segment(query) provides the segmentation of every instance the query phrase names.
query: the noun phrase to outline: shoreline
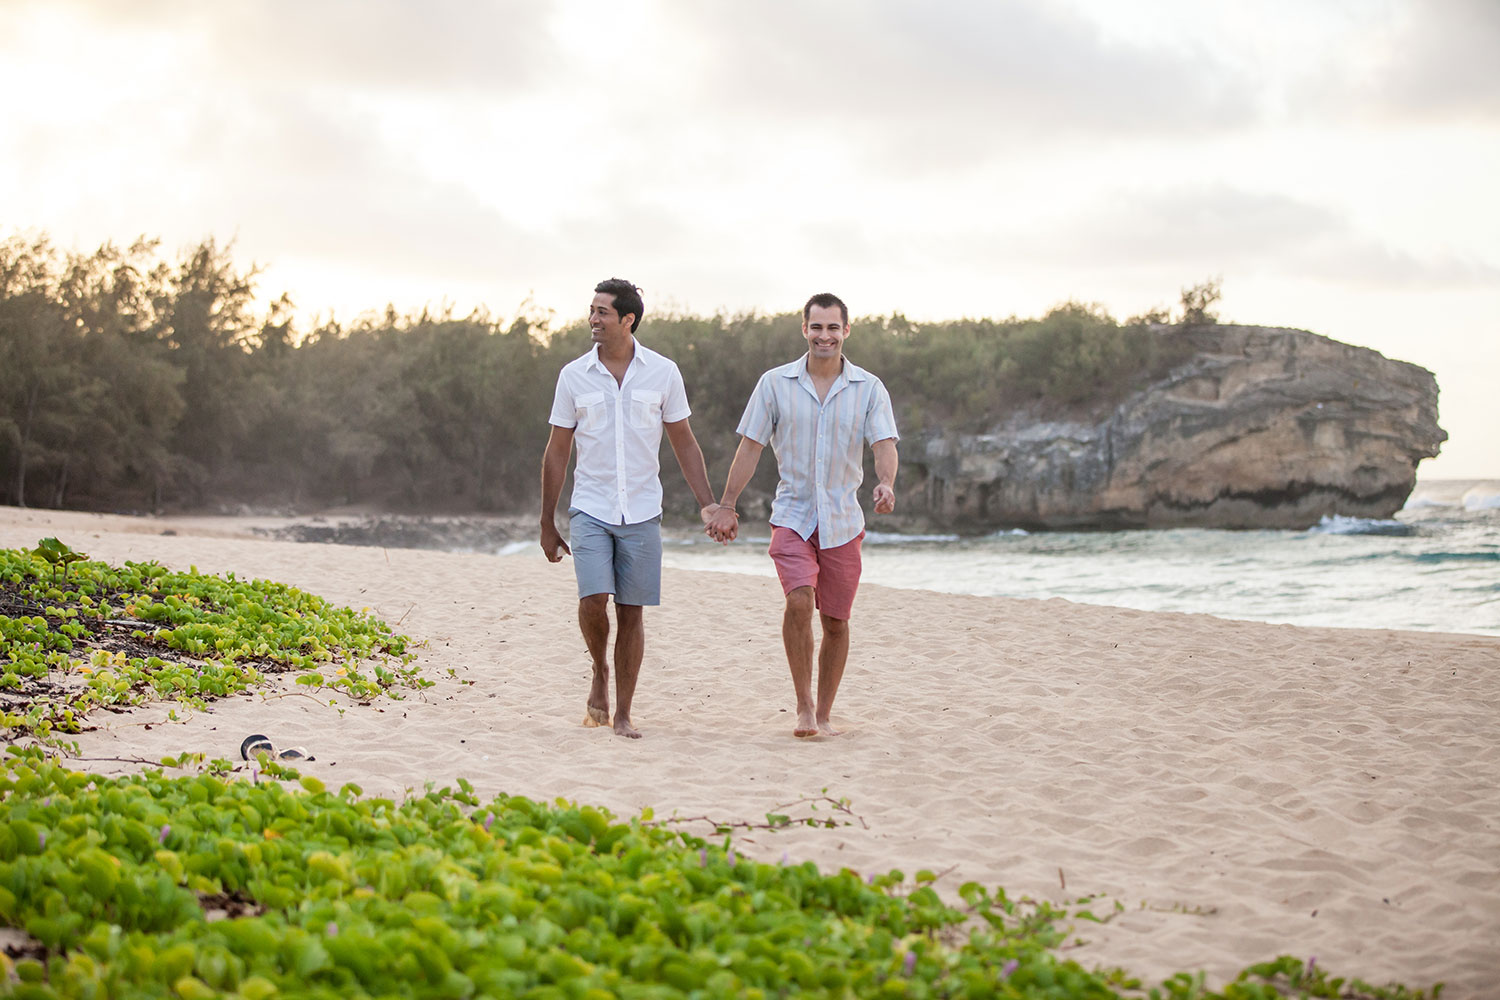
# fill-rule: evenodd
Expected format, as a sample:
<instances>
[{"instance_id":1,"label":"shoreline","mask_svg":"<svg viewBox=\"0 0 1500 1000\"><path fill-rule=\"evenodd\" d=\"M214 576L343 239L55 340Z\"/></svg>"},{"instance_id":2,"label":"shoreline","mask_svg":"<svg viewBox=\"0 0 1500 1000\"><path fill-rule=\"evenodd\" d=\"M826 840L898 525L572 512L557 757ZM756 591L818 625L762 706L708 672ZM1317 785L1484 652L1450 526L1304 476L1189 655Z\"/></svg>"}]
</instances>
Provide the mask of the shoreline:
<instances>
[{"instance_id":1,"label":"shoreline","mask_svg":"<svg viewBox=\"0 0 1500 1000\"><path fill-rule=\"evenodd\" d=\"M1266 625L1197 615L861 586L846 680L834 713L845 737L792 740L791 693L779 642L780 590L772 577L665 569L663 606L647 611L647 649L634 715L646 738L630 742L580 725L589 669L575 622L572 571L528 554L501 556L265 540L245 535L245 518L143 518L0 508L0 547L29 547L48 534L108 562L154 559L174 567L278 580L375 614L425 644L417 661L436 686L405 700L333 707L283 682L274 693L230 698L172 724L165 704L90 718L102 728L77 737L86 765L110 771L109 757L157 758L190 750L235 760L244 735L264 732L280 745L305 744L318 760L298 767L333 787L352 780L374 796L469 780L483 798L500 792L599 804L615 812L757 820L780 805L826 789L866 825L736 835L740 851L761 861L814 860L824 871L949 870L939 884L949 894L968 879L1062 904L1097 895L1096 914L1124 907L1108 924L1081 923L1070 956L1089 966L1122 966L1151 986L1172 972L1205 969L1212 983L1284 952L1309 957L1339 975L1424 988L1442 978L1448 999L1483 996L1500 974L1500 640L1475 635Z\"/></svg>"},{"instance_id":2,"label":"shoreline","mask_svg":"<svg viewBox=\"0 0 1500 1000\"><path fill-rule=\"evenodd\" d=\"M287 507L240 505L233 511L222 508L162 513L14 508L0 505L0 509L20 514L69 515L122 518L141 524L157 523L170 532L183 527L190 533L212 536L255 537L279 540L459 551L476 547L464 542L507 543L535 540L537 515L534 511L501 513L477 512L415 513L380 509L365 505L324 507L298 511ZM971 540L1023 529L963 529L935 525L922 516L900 514L872 521L873 532L897 541L906 536L918 541L937 538ZM1436 506L1460 505L1468 492L1487 485L1500 497L1500 477L1474 479L1419 479L1401 513ZM691 514L669 510L664 519L664 538L679 539L696 538ZM1074 529L1036 529L1035 534L1071 533L1151 532L1177 530L1173 528L1111 528L1086 526ZM746 518L750 523L764 524L764 519ZM769 510L769 497L759 503ZM1201 529L1235 532L1243 529Z\"/></svg>"}]
</instances>

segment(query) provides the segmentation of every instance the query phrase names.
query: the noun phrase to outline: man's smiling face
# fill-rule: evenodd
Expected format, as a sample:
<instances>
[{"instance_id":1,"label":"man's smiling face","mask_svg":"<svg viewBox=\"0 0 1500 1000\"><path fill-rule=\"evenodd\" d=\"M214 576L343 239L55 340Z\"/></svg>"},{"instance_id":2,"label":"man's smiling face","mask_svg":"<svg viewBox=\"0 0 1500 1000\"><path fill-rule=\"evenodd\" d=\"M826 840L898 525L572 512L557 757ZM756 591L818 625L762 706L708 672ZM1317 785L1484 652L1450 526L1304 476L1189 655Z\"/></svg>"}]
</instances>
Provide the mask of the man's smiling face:
<instances>
[{"instance_id":1,"label":"man's smiling face","mask_svg":"<svg viewBox=\"0 0 1500 1000\"><path fill-rule=\"evenodd\" d=\"M814 306L810 308L803 325L803 336L808 341L810 357L822 359L835 358L841 354L842 344L850 333L839 306Z\"/></svg>"},{"instance_id":2,"label":"man's smiling face","mask_svg":"<svg viewBox=\"0 0 1500 1000\"><path fill-rule=\"evenodd\" d=\"M632 314L627 314L622 317L616 309L614 295L602 292L595 294L590 310L589 321L593 342L599 344L612 344L621 342L631 337L631 328Z\"/></svg>"}]
</instances>

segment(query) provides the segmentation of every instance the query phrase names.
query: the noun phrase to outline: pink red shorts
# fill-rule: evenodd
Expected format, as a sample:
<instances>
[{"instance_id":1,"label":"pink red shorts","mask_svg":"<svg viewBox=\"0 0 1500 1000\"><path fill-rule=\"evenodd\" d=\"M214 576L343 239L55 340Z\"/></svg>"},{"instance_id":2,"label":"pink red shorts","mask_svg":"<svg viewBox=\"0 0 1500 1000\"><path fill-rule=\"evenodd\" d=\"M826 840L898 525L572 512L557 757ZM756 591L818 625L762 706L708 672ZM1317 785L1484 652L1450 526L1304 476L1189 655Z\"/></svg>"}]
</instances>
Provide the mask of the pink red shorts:
<instances>
[{"instance_id":1,"label":"pink red shorts","mask_svg":"<svg viewBox=\"0 0 1500 1000\"><path fill-rule=\"evenodd\" d=\"M861 573L861 545L864 533L844 545L826 549L817 548L818 534L816 529L806 541L794 530L781 526L773 526L769 550L785 593L790 593L800 587L809 586L814 589L815 603L822 614L834 619L849 621Z\"/></svg>"}]
</instances>

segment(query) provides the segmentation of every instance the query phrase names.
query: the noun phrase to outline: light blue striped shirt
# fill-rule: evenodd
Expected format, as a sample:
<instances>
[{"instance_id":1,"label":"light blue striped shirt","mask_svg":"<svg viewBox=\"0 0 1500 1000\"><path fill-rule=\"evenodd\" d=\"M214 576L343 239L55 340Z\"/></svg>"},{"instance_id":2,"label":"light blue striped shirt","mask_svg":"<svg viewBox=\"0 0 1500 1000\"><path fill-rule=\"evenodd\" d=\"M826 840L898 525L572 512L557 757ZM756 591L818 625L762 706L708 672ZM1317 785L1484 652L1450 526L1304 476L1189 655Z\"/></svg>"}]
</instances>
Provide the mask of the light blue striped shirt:
<instances>
[{"instance_id":1,"label":"light blue striped shirt","mask_svg":"<svg viewBox=\"0 0 1500 1000\"><path fill-rule=\"evenodd\" d=\"M807 356L764 373L757 383L736 432L763 446L769 442L776 456L780 478L769 523L790 528L806 539L818 529L820 548L834 548L858 537L865 524L857 494L863 480L863 445L898 437L890 396L880 379L844 358L844 368L821 402L807 370Z\"/></svg>"}]
</instances>

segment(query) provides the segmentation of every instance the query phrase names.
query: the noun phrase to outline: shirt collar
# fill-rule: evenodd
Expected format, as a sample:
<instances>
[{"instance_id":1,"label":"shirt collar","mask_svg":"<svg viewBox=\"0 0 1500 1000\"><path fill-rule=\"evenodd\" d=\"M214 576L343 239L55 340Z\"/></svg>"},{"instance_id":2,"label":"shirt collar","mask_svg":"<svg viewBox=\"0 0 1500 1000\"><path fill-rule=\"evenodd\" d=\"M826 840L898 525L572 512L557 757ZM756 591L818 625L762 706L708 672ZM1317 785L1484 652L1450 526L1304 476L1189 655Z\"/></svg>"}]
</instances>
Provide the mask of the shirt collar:
<instances>
[{"instance_id":1,"label":"shirt collar","mask_svg":"<svg viewBox=\"0 0 1500 1000\"><path fill-rule=\"evenodd\" d=\"M782 370L782 375L789 378L798 379L808 374L808 367L809 355L805 353L800 359ZM865 381L868 376L864 370L856 365L846 357L844 357L842 375L849 381Z\"/></svg>"},{"instance_id":2,"label":"shirt collar","mask_svg":"<svg viewBox=\"0 0 1500 1000\"><path fill-rule=\"evenodd\" d=\"M639 364L644 367L648 364L648 355L653 354L638 339L634 339L635 351L627 370L635 367ZM599 344L593 344L589 353L589 361L586 367L596 369L601 372L608 374L608 370L600 358L600 348Z\"/></svg>"}]
</instances>

